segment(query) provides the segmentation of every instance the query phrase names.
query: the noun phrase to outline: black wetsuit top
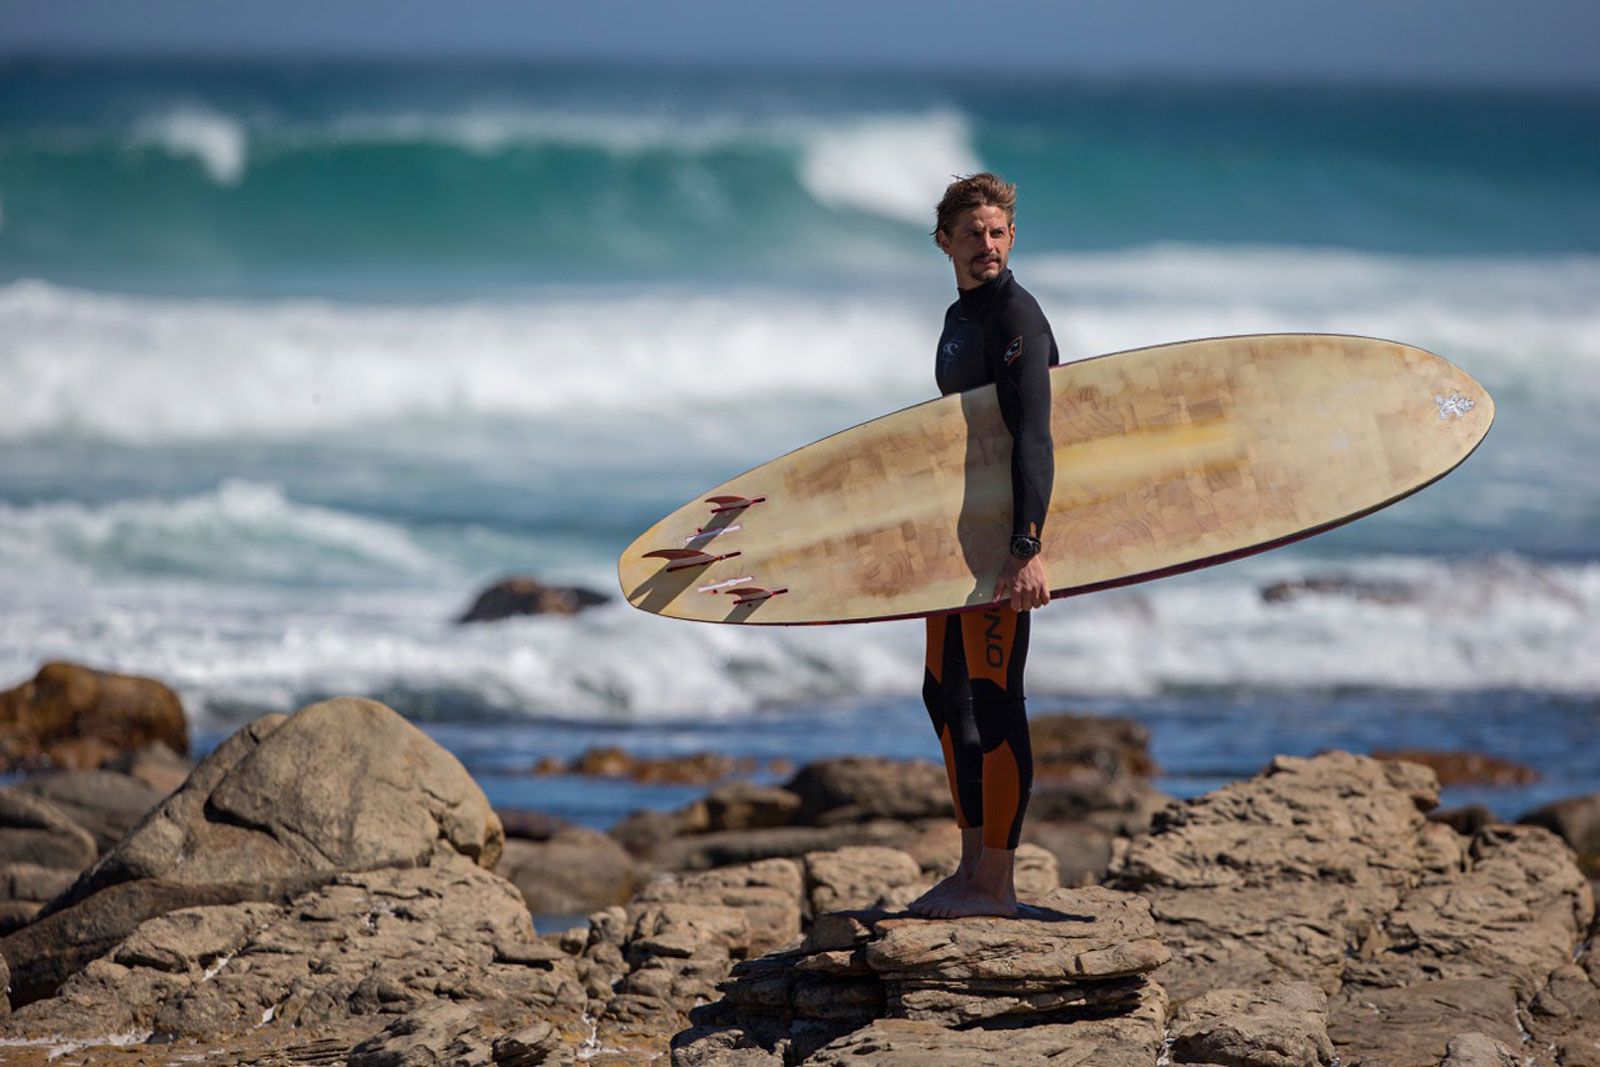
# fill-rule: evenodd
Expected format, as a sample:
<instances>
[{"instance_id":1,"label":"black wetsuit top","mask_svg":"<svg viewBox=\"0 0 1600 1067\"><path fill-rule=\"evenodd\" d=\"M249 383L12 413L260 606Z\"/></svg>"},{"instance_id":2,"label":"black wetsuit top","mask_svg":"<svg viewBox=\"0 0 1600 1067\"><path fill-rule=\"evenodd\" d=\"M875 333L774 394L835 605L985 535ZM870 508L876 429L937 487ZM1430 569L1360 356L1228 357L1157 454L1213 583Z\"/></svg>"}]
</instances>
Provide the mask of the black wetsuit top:
<instances>
[{"instance_id":1,"label":"black wetsuit top","mask_svg":"<svg viewBox=\"0 0 1600 1067\"><path fill-rule=\"evenodd\" d=\"M1041 538L1054 479L1054 457L1050 426L1050 387L1047 368L1059 364L1059 354L1051 329L1035 298L1016 282L1009 268L995 278L975 288L959 291L958 300L948 308L936 358L936 381L943 395L995 383L1002 417L1012 437L1013 534Z\"/></svg>"}]
</instances>

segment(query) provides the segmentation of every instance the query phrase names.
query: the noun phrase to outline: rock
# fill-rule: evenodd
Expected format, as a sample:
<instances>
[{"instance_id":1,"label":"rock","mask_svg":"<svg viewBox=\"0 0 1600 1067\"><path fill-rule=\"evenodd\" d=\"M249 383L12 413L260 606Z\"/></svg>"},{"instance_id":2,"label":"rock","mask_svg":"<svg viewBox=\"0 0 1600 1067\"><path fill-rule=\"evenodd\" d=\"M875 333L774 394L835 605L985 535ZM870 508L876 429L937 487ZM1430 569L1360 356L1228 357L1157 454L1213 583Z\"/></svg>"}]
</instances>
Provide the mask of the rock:
<instances>
[{"instance_id":1,"label":"rock","mask_svg":"<svg viewBox=\"0 0 1600 1067\"><path fill-rule=\"evenodd\" d=\"M1337 576L1315 576L1304 579L1273 582L1261 589L1262 601L1271 604L1288 602L1308 595L1339 596L1386 605L1397 605L1413 602L1418 596L1413 587L1398 582L1375 582Z\"/></svg>"},{"instance_id":2,"label":"rock","mask_svg":"<svg viewBox=\"0 0 1600 1067\"><path fill-rule=\"evenodd\" d=\"M1536 1041L1555 1048L1558 1062L1575 1067L1600 1067L1600 987L1594 978L1600 976L1600 965L1595 965L1595 976L1576 964L1564 964L1552 970L1545 985L1528 1005L1526 1027ZM1592 942L1588 956L1593 957L1594 947ZM1591 958L1585 961L1594 964Z\"/></svg>"},{"instance_id":3,"label":"rock","mask_svg":"<svg viewBox=\"0 0 1600 1067\"><path fill-rule=\"evenodd\" d=\"M254 902L179 910L149 919L110 952L67 980L56 995L17 1010L0 1030L13 1039L57 1034L82 1039L132 1031L152 1031L158 1040L201 1039L227 1062L241 1062L224 1051L236 1040L274 1038L280 1046L309 1037L340 1038L353 1063L434 1063L462 1056L486 1064L494 1037L526 1026L531 1015L557 1026L574 1046L590 1032L581 1015L589 1004L579 983L575 959L535 938L520 897L511 886L458 853L429 867L348 873L282 904Z\"/></svg>"},{"instance_id":4,"label":"rock","mask_svg":"<svg viewBox=\"0 0 1600 1067\"><path fill-rule=\"evenodd\" d=\"M1157 790L1142 778L1127 776L1107 778L1094 771L1075 771L1068 776L1036 783L1029 802L1028 821L1081 821L1090 823L1109 835L1130 836L1148 831L1156 814L1175 801L1173 797Z\"/></svg>"},{"instance_id":5,"label":"rock","mask_svg":"<svg viewBox=\"0 0 1600 1067\"><path fill-rule=\"evenodd\" d=\"M1276 983L1260 988L1215 990L1192 999L1180 1007L1170 1022L1171 1052L1174 1063L1233 1064L1242 1067L1317 1067L1333 1063L1335 1049L1327 1034L1327 997L1321 989L1307 983Z\"/></svg>"},{"instance_id":6,"label":"rock","mask_svg":"<svg viewBox=\"0 0 1600 1067\"><path fill-rule=\"evenodd\" d=\"M39 867L79 871L94 861L97 851L93 837L53 804L28 793L14 789L0 789L0 865L27 864Z\"/></svg>"},{"instance_id":7,"label":"rock","mask_svg":"<svg viewBox=\"0 0 1600 1067\"><path fill-rule=\"evenodd\" d=\"M11 863L0 869L0 899L11 901L31 901L43 904L53 899L69 888L78 876L78 872L70 869L44 867L28 863Z\"/></svg>"},{"instance_id":8,"label":"rock","mask_svg":"<svg viewBox=\"0 0 1600 1067\"><path fill-rule=\"evenodd\" d=\"M736 782L720 786L692 805L686 817L688 824L702 827L710 832L762 829L790 825L801 807L801 798L787 789L761 786L745 782Z\"/></svg>"},{"instance_id":9,"label":"rock","mask_svg":"<svg viewBox=\"0 0 1600 1067\"><path fill-rule=\"evenodd\" d=\"M678 836L703 830L705 826L691 827L683 812L642 810L630 812L606 832L633 856L640 859L648 858L656 850L661 849Z\"/></svg>"},{"instance_id":10,"label":"rock","mask_svg":"<svg viewBox=\"0 0 1600 1067\"><path fill-rule=\"evenodd\" d=\"M393 711L373 701L341 697L304 708L291 717L266 716L233 735L196 768L182 788L167 799L30 926L0 940L13 974L14 1006L48 993L72 971L131 933L137 923L176 908L198 904L279 900L352 870L424 866L459 854L488 867L499 858L502 830L482 793L455 758Z\"/></svg>"},{"instance_id":11,"label":"rock","mask_svg":"<svg viewBox=\"0 0 1600 1067\"><path fill-rule=\"evenodd\" d=\"M498 620L514 616L547 614L570 615L589 607L605 603L611 598L603 594L581 587L548 586L531 577L508 577L486 588L478 595L473 604L456 622L461 623Z\"/></svg>"},{"instance_id":12,"label":"rock","mask_svg":"<svg viewBox=\"0 0 1600 1067\"><path fill-rule=\"evenodd\" d=\"M1378 1059L1398 1067L1436 1065L1445 1056L1450 1037L1467 1030L1478 1030L1508 1044L1519 1044L1516 997L1505 984L1482 979L1425 982L1406 987L1380 988L1352 987L1330 996L1329 1032L1343 1060L1357 1062Z\"/></svg>"},{"instance_id":13,"label":"rock","mask_svg":"<svg viewBox=\"0 0 1600 1067\"><path fill-rule=\"evenodd\" d=\"M491 1047L491 1058L496 1067L536 1067L540 1065L563 1065L577 1063L577 1056L561 1045L558 1033L546 1021L535 1022L496 1039Z\"/></svg>"},{"instance_id":14,"label":"rock","mask_svg":"<svg viewBox=\"0 0 1600 1067\"><path fill-rule=\"evenodd\" d=\"M1442 751L1411 749L1375 749L1372 754L1373 759L1402 760L1427 766L1434 770L1441 786L1469 784L1474 785L1504 786L1529 784L1539 781L1541 776L1535 769L1502 757L1467 751Z\"/></svg>"},{"instance_id":15,"label":"rock","mask_svg":"<svg viewBox=\"0 0 1600 1067\"><path fill-rule=\"evenodd\" d=\"M1427 814L1430 820L1450 826L1464 836L1471 837L1484 827L1502 821L1484 804L1472 804L1460 808L1435 810Z\"/></svg>"},{"instance_id":16,"label":"rock","mask_svg":"<svg viewBox=\"0 0 1600 1067\"><path fill-rule=\"evenodd\" d=\"M1279 755L1263 774L1163 810L1155 819L1151 834L1135 838L1114 856L1106 884L1142 894L1150 903L1163 937L1176 957L1157 977L1178 1003L1215 988L1246 988L1276 980L1302 980L1335 989L1346 960L1346 947L1398 903L1403 891L1426 876L1458 871L1464 860L1462 844L1450 828L1426 822L1421 809L1437 802L1437 786L1431 770L1409 763L1376 761L1346 753L1329 753L1310 759Z\"/></svg>"},{"instance_id":17,"label":"rock","mask_svg":"<svg viewBox=\"0 0 1600 1067\"><path fill-rule=\"evenodd\" d=\"M45 664L32 680L0 694L0 771L24 765L49 765L78 769L97 767L116 754L160 740L176 752L188 752L187 724L179 698L168 687L152 679L99 671L60 661Z\"/></svg>"},{"instance_id":18,"label":"rock","mask_svg":"<svg viewBox=\"0 0 1600 1067\"><path fill-rule=\"evenodd\" d=\"M194 767L193 761L175 752L164 743L156 741L136 749L118 754L104 764L103 769L121 772L142 781L164 797L180 788Z\"/></svg>"},{"instance_id":19,"label":"rock","mask_svg":"<svg viewBox=\"0 0 1600 1067\"><path fill-rule=\"evenodd\" d=\"M658 868L669 870L700 870L773 858L799 858L812 851L831 851L850 846L880 845L897 848L918 834L917 827L899 821L879 820L873 822L822 827L790 826L759 830L693 834L664 840L640 857Z\"/></svg>"},{"instance_id":20,"label":"rock","mask_svg":"<svg viewBox=\"0 0 1600 1067\"><path fill-rule=\"evenodd\" d=\"M517 886L532 914L584 915L599 908L625 903L632 895L637 877L633 860L619 844L601 832L577 826L565 828L546 840L538 842L514 838L507 840L496 871Z\"/></svg>"},{"instance_id":21,"label":"rock","mask_svg":"<svg viewBox=\"0 0 1600 1067\"><path fill-rule=\"evenodd\" d=\"M1149 752L1149 730L1141 723L1128 718L1085 715L1053 714L1033 716L1029 726L1037 789L1041 779L1073 775L1086 770L1102 780L1124 777L1152 777L1160 772Z\"/></svg>"},{"instance_id":22,"label":"rock","mask_svg":"<svg viewBox=\"0 0 1600 1067\"><path fill-rule=\"evenodd\" d=\"M1344 983L1390 988L1438 979L1490 979L1510 988L1520 1003L1525 1003L1539 990L1552 970L1570 961L1595 913L1592 892L1557 839L1540 827L1489 826L1472 839L1468 853L1469 868L1452 877L1420 885L1409 892L1368 933L1358 958L1348 962L1343 973Z\"/></svg>"},{"instance_id":23,"label":"rock","mask_svg":"<svg viewBox=\"0 0 1600 1067\"><path fill-rule=\"evenodd\" d=\"M28 779L16 786L19 791L47 800L92 836L99 852L109 851L166 795L131 775L105 770L85 770L50 774Z\"/></svg>"},{"instance_id":24,"label":"rock","mask_svg":"<svg viewBox=\"0 0 1600 1067\"><path fill-rule=\"evenodd\" d=\"M789 859L772 859L745 865L724 867L708 872L664 874L652 879L635 897L634 904L665 903L672 902L737 908L747 915L752 930L750 951L768 952L797 938L801 933L802 877L800 865Z\"/></svg>"},{"instance_id":25,"label":"rock","mask_svg":"<svg viewBox=\"0 0 1600 1067\"><path fill-rule=\"evenodd\" d=\"M783 787L801 798L794 822L804 825L836 825L886 819L905 821L933 817L953 817L953 805L945 767L926 761L897 761L874 757L846 757L813 762L804 767Z\"/></svg>"},{"instance_id":26,"label":"rock","mask_svg":"<svg viewBox=\"0 0 1600 1067\"><path fill-rule=\"evenodd\" d=\"M1518 823L1541 826L1555 833L1570 845L1580 856L1600 854L1600 793L1570 797L1541 807L1525 814L1518 819Z\"/></svg>"},{"instance_id":27,"label":"rock","mask_svg":"<svg viewBox=\"0 0 1600 1067\"><path fill-rule=\"evenodd\" d=\"M1112 835L1088 822L1036 821L1030 818L1023 824L1022 841L1044 849L1056 860L1059 883L1068 886L1098 885L1104 878L1112 856Z\"/></svg>"},{"instance_id":28,"label":"rock","mask_svg":"<svg viewBox=\"0 0 1600 1067\"><path fill-rule=\"evenodd\" d=\"M541 812L519 809L495 809L507 839L516 838L537 842L547 841L576 824Z\"/></svg>"},{"instance_id":29,"label":"rock","mask_svg":"<svg viewBox=\"0 0 1600 1067\"><path fill-rule=\"evenodd\" d=\"M1475 1029L1517 1048L1519 1015L1544 988L1555 1006L1581 994L1581 987L1552 984L1595 918L1593 893L1563 844L1541 827L1488 825L1468 840L1421 814L1436 799L1433 771L1418 765L1331 752L1309 759L1279 756L1264 773L1158 814L1151 833L1123 845L1114 856L1107 883L1144 895L1175 958L1154 974L1181 1004L1226 983L1243 989L1277 981L1305 981L1329 993L1327 1032L1345 1064L1437 1065L1451 1036Z\"/></svg>"},{"instance_id":30,"label":"rock","mask_svg":"<svg viewBox=\"0 0 1600 1067\"><path fill-rule=\"evenodd\" d=\"M692 1012L695 1027L674 1039L674 1063L692 1064L785 1062L934 1064L1059 1062L1089 1064L1152 1064L1160 1050L1166 999L1159 987L1142 977L1165 960L1147 905L1136 896L1092 886L1081 890L1055 889L1042 901L1039 918L926 920L875 909L823 913L802 945L735 964L722 1000Z\"/></svg>"},{"instance_id":31,"label":"rock","mask_svg":"<svg viewBox=\"0 0 1600 1067\"><path fill-rule=\"evenodd\" d=\"M621 950L630 970L616 983L616 994L605 1004L595 1035L602 1045L633 1054L632 1063L668 1053L671 1035L688 1026L689 1012L716 999L718 984L726 978L735 961L747 957L754 937L749 920L741 909L712 904L636 902L627 907L627 931Z\"/></svg>"},{"instance_id":32,"label":"rock","mask_svg":"<svg viewBox=\"0 0 1600 1067\"><path fill-rule=\"evenodd\" d=\"M1468 1032L1453 1037L1447 1044L1445 1056L1438 1067L1521 1067L1522 1061L1504 1044L1480 1032Z\"/></svg>"},{"instance_id":33,"label":"rock","mask_svg":"<svg viewBox=\"0 0 1600 1067\"><path fill-rule=\"evenodd\" d=\"M754 760L709 751L662 757L642 757L633 755L616 746L593 746L568 763L548 757L539 761L531 771L536 774L567 774L609 778L626 778L648 784L706 784L723 780L736 773L744 774L755 773L757 766Z\"/></svg>"},{"instance_id":34,"label":"rock","mask_svg":"<svg viewBox=\"0 0 1600 1067\"><path fill-rule=\"evenodd\" d=\"M811 914L869 907L895 887L911 885L921 881L921 868L909 855L897 849L874 846L855 846L828 851L810 852L805 855L807 897Z\"/></svg>"}]
</instances>

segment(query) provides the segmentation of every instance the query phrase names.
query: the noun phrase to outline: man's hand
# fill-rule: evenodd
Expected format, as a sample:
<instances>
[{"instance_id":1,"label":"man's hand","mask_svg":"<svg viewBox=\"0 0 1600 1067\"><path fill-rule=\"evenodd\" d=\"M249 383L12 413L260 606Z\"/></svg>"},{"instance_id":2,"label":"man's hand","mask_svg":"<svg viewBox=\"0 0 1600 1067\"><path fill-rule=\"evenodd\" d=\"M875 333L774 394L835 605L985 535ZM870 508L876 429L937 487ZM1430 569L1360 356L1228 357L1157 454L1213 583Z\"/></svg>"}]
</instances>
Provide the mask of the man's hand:
<instances>
[{"instance_id":1,"label":"man's hand","mask_svg":"<svg viewBox=\"0 0 1600 1067\"><path fill-rule=\"evenodd\" d=\"M1046 570L1041 557L1037 554L1026 561L1008 555L992 595L992 600L999 601L1009 599L1012 609L1019 612L1044 606L1050 599Z\"/></svg>"}]
</instances>

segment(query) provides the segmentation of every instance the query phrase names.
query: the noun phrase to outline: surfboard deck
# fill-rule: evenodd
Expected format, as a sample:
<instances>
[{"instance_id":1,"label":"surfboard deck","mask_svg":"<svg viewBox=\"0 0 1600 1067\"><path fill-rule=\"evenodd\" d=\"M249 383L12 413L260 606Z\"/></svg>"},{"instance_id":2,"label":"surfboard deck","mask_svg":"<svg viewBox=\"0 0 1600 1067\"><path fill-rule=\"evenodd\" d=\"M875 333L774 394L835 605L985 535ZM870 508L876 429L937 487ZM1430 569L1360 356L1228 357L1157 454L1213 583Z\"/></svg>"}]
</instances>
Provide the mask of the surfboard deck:
<instances>
[{"instance_id":1,"label":"surfboard deck","mask_svg":"<svg viewBox=\"0 0 1600 1067\"><path fill-rule=\"evenodd\" d=\"M1493 423L1494 402L1478 382L1437 355L1398 342L1346 335L1276 334L1212 338L1130 350L1059 365L1050 371L1056 477L1041 542L1053 598L1143 581L1234 559L1321 532L1397 501L1455 469L1479 444ZM635 607L670 617L711 622L781 625L861 622L985 608L1008 552L1011 516L1010 437L1001 419L993 385L920 403L842 431L747 471L691 500L640 535L618 559L620 588Z\"/></svg>"}]
</instances>

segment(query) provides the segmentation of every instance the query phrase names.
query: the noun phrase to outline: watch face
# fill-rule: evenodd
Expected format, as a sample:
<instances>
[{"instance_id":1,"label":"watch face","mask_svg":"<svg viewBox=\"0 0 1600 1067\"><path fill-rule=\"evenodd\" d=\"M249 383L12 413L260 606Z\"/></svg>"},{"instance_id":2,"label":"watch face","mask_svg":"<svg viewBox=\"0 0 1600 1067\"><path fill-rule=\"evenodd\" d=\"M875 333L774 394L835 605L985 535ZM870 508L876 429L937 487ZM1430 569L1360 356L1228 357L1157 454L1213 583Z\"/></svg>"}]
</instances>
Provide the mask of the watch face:
<instances>
[{"instance_id":1,"label":"watch face","mask_svg":"<svg viewBox=\"0 0 1600 1067\"><path fill-rule=\"evenodd\" d=\"M1019 558L1024 559L1031 558L1040 551L1040 543L1035 539L1024 536L1014 537L1011 543L1011 554Z\"/></svg>"}]
</instances>

